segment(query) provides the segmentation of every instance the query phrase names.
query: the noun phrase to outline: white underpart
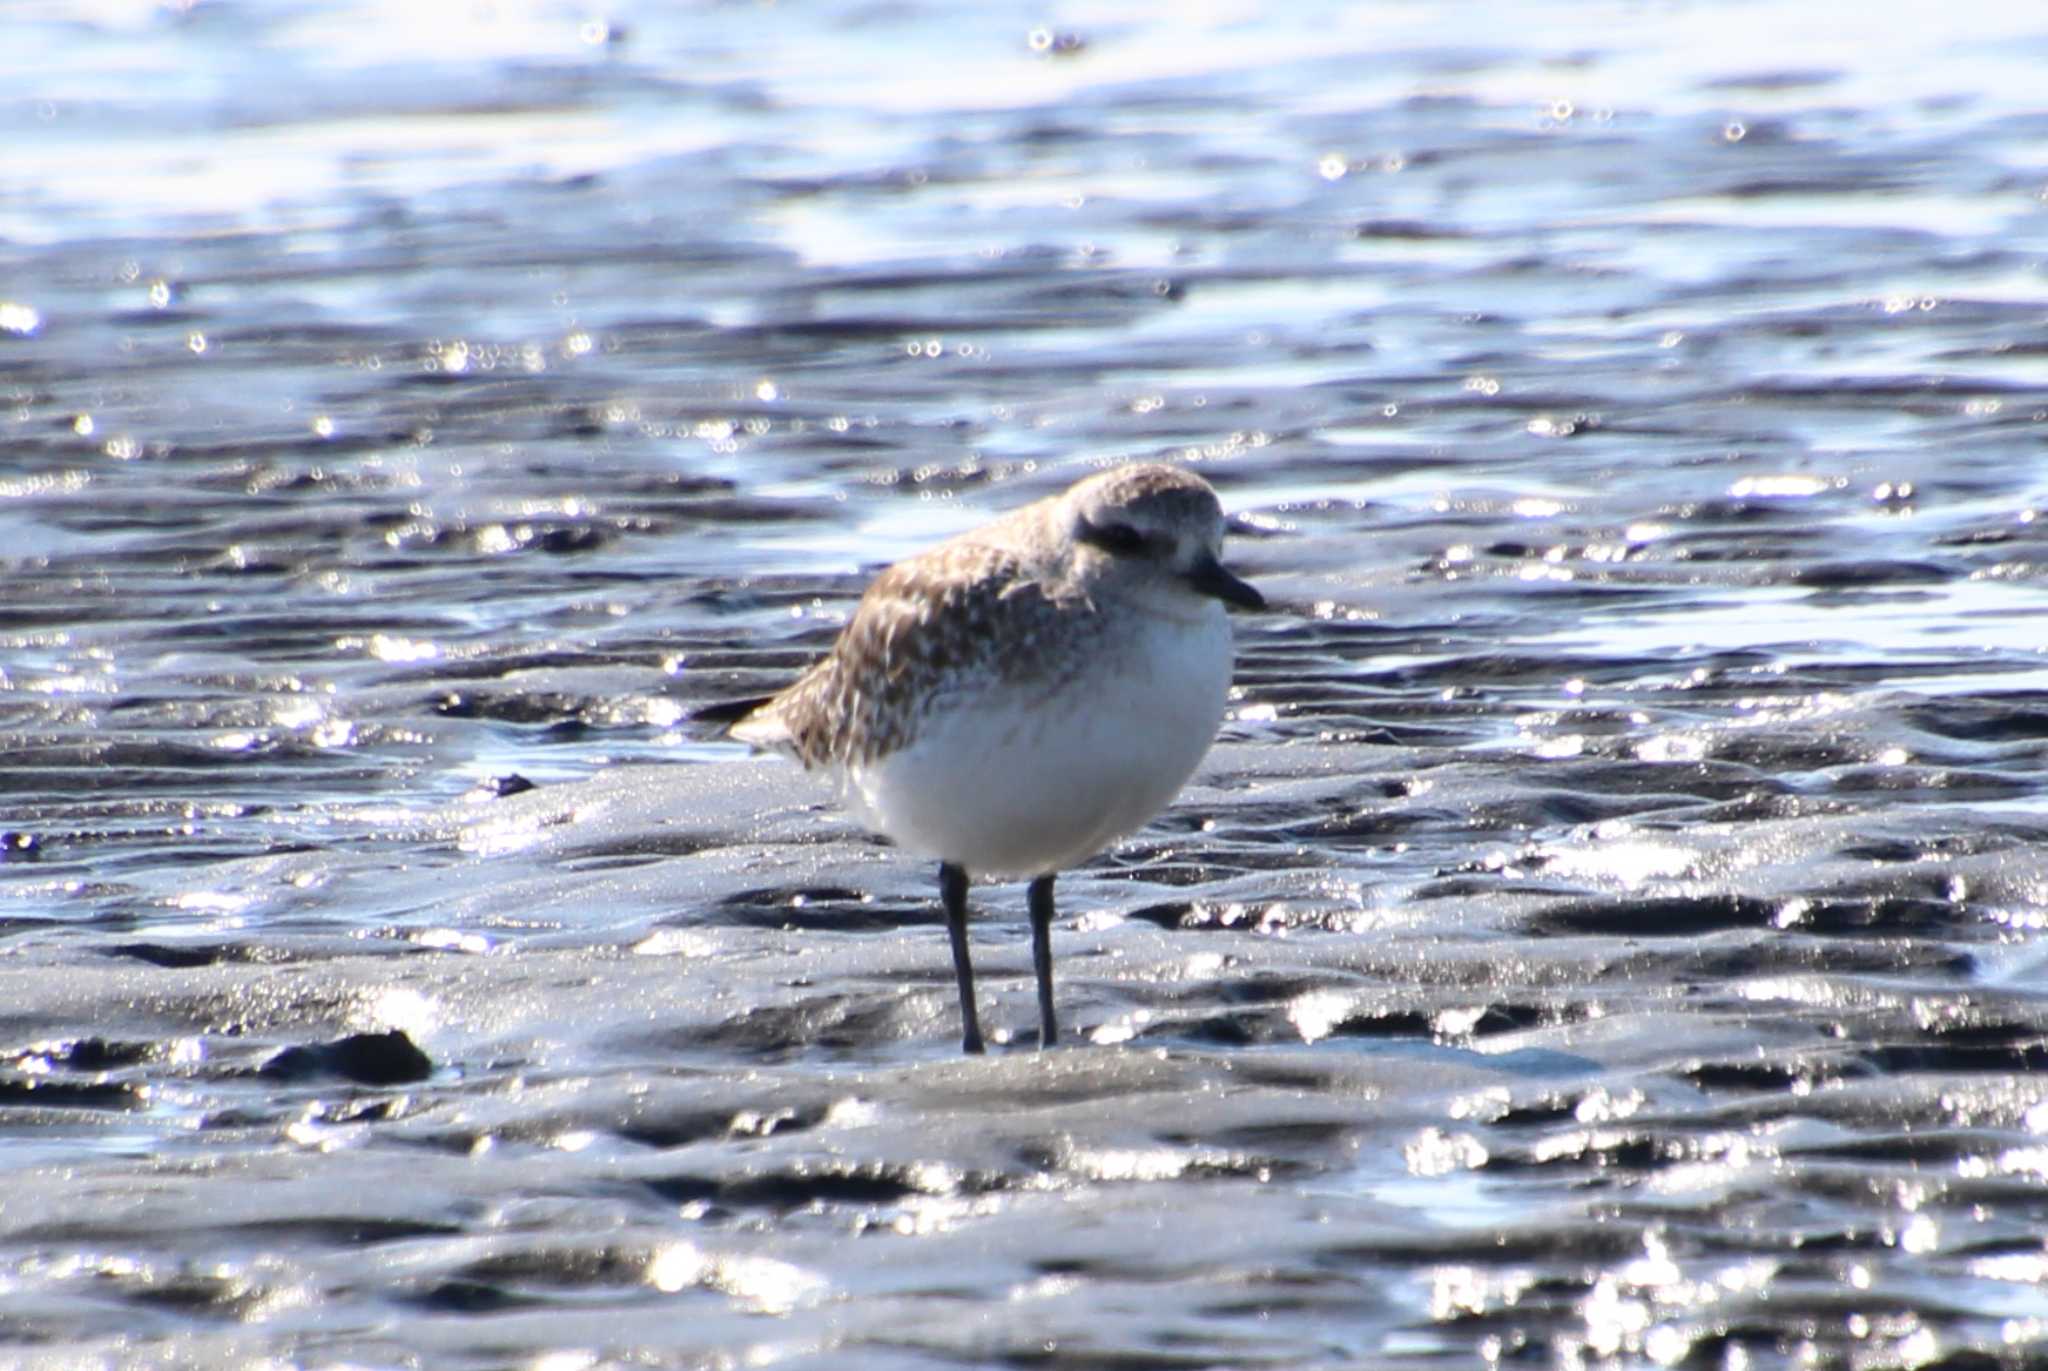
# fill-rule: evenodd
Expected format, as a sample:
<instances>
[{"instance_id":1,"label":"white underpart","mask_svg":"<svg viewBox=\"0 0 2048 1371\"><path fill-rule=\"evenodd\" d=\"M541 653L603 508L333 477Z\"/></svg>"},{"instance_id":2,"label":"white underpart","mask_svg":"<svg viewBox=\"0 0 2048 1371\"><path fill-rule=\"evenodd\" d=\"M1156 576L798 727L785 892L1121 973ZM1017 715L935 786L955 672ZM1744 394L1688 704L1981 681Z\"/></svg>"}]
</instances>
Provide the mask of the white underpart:
<instances>
[{"instance_id":1,"label":"white underpart","mask_svg":"<svg viewBox=\"0 0 2048 1371\"><path fill-rule=\"evenodd\" d=\"M849 798L866 823L912 853L963 866L972 876L1013 878L1051 873L1085 860L1143 825L1171 800L1206 755L1224 713L1232 665L1231 631L1222 604L1190 595L1172 616L1145 612L1131 603L1125 623L1071 672L1053 672L1062 682L1056 689L962 680L926 719L909 745L846 774ZM1040 649L1060 651L1057 634Z\"/></svg>"}]
</instances>

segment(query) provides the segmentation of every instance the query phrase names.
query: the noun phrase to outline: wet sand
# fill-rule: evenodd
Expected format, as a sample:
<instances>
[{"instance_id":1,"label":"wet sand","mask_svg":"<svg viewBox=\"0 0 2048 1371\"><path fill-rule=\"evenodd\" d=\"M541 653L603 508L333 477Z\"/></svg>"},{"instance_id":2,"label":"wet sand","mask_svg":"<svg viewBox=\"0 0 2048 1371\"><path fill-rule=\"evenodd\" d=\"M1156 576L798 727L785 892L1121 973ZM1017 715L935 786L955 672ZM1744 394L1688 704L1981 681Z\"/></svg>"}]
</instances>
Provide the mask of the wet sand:
<instances>
[{"instance_id":1,"label":"wet sand","mask_svg":"<svg viewBox=\"0 0 2048 1371\"><path fill-rule=\"evenodd\" d=\"M1936 36L1879 12L1848 47L1818 48L1810 15L1538 7L1522 41L1490 6L1039 24L905 7L589 15L502 6L421 35L398 12L217 6L133 15L49 5L16 25L38 85L17 109L20 181L0 230L0 1326L0 1365L599 1367L2037 1366L2048 1317L2048 967L2048 499L2039 368L2038 35L1988 13ZM1038 1052L1021 886L975 889L987 1060L965 1061L931 871L861 833L794 767L750 758L692 716L783 684L828 642L874 567L1111 461L1192 462L1236 514L1232 560L1273 602L1239 621L1238 692L1208 766L1159 822L1063 881L1053 944L1070 1045Z\"/></svg>"}]
</instances>

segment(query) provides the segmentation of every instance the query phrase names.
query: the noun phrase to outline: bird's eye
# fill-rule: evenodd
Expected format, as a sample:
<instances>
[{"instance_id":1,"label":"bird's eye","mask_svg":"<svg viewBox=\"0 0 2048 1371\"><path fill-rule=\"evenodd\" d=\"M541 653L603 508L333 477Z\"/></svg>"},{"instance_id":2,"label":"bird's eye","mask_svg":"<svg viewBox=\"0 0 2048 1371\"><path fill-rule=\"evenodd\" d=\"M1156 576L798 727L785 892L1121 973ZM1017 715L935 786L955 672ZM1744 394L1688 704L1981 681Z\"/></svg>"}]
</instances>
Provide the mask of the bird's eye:
<instances>
[{"instance_id":1,"label":"bird's eye","mask_svg":"<svg viewBox=\"0 0 2048 1371\"><path fill-rule=\"evenodd\" d=\"M1135 555L1146 550L1149 542L1144 535L1129 524L1112 522L1099 524L1084 520L1078 535L1079 539L1113 556Z\"/></svg>"}]
</instances>

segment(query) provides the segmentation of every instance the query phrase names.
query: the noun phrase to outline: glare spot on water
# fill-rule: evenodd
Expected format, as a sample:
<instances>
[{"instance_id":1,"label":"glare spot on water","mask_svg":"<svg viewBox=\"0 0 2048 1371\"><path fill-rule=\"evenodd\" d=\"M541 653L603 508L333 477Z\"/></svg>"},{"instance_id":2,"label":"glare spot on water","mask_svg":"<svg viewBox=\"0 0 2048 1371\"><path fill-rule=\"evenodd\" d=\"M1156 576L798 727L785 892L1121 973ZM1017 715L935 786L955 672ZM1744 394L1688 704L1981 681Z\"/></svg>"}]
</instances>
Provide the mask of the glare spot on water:
<instances>
[{"instance_id":1,"label":"glare spot on water","mask_svg":"<svg viewBox=\"0 0 2048 1371\"><path fill-rule=\"evenodd\" d=\"M1108 1021L1091 1030L1089 1034L1090 1041L1100 1045L1112 1045L1127 1042L1136 1038L1153 1019L1153 1013L1148 1009L1139 1009L1119 1019Z\"/></svg>"},{"instance_id":2,"label":"glare spot on water","mask_svg":"<svg viewBox=\"0 0 2048 1371\"><path fill-rule=\"evenodd\" d=\"M1625 1352L1642 1350L1644 1336L1654 1325L1652 1303L1632 1292L1624 1293L1624 1281L1609 1273L1601 1277L1579 1308L1585 1326L1584 1333L1587 1349L1603 1358L1614 1358Z\"/></svg>"},{"instance_id":3,"label":"glare spot on water","mask_svg":"<svg viewBox=\"0 0 2048 1371\"><path fill-rule=\"evenodd\" d=\"M1439 1036L1449 1038L1458 1038L1470 1035L1487 1013L1487 1007L1482 1005L1448 1008L1438 1011L1432 1019L1432 1027Z\"/></svg>"},{"instance_id":4,"label":"glare spot on water","mask_svg":"<svg viewBox=\"0 0 2048 1371\"><path fill-rule=\"evenodd\" d=\"M1632 1089L1620 1092L1611 1092L1603 1087L1595 1087L1586 1094L1574 1108L1574 1118L1582 1124L1594 1124L1618 1121L1632 1117L1648 1104L1643 1091Z\"/></svg>"},{"instance_id":5,"label":"glare spot on water","mask_svg":"<svg viewBox=\"0 0 2048 1371\"><path fill-rule=\"evenodd\" d=\"M856 1128L872 1126L883 1119L883 1110L870 1100L850 1095L835 1100L826 1108L822 1123L829 1128ZM946 1172L946 1186L956 1185L958 1181ZM930 1170L936 1172L943 1169L932 1163ZM927 1187L936 1191L944 1187L934 1184ZM920 1174L921 1183L927 1179Z\"/></svg>"},{"instance_id":6,"label":"glare spot on water","mask_svg":"<svg viewBox=\"0 0 2048 1371\"><path fill-rule=\"evenodd\" d=\"M1449 1134L1431 1126L1423 1130L1403 1146L1403 1156L1410 1174L1417 1177L1437 1177L1461 1170L1476 1170L1487 1163L1490 1153L1477 1137L1468 1133Z\"/></svg>"},{"instance_id":7,"label":"glare spot on water","mask_svg":"<svg viewBox=\"0 0 2048 1371\"><path fill-rule=\"evenodd\" d=\"M1970 1272L1983 1278L2032 1285L2048 1285L2048 1255L2037 1253L2013 1253L1973 1259L1969 1264Z\"/></svg>"},{"instance_id":8,"label":"glare spot on water","mask_svg":"<svg viewBox=\"0 0 2048 1371\"><path fill-rule=\"evenodd\" d=\"M559 1349L542 1353L526 1363L527 1371L587 1371L600 1364L601 1358L595 1351L584 1349Z\"/></svg>"},{"instance_id":9,"label":"glare spot on water","mask_svg":"<svg viewBox=\"0 0 2048 1371\"><path fill-rule=\"evenodd\" d=\"M435 950L452 951L475 955L485 954L492 950L492 941L483 934L444 928L427 929L413 936L415 945Z\"/></svg>"},{"instance_id":10,"label":"glare spot on water","mask_svg":"<svg viewBox=\"0 0 2048 1371\"><path fill-rule=\"evenodd\" d=\"M181 893L171 898L169 902L172 907L180 910L216 914L235 914L249 907L255 901L253 896L222 891L193 891Z\"/></svg>"},{"instance_id":11,"label":"glare spot on water","mask_svg":"<svg viewBox=\"0 0 2048 1371\"><path fill-rule=\"evenodd\" d=\"M1685 1360L1694 1341L1690 1334L1671 1324L1659 1324L1646 1334L1643 1341L1645 1355L1658 1366L1676 1366Z\"/></svg>"},{"instance_id":12,"label":"glare spot on water","mask_svg":"<svg viewBox=\"0 0 2048 1371\"><path fill-rule=\"evenodd\" d=\"M1939 1248L1939 1224L1927 1214L1917 1214L1896 1234L1896 1244L1901 1250L1916 1255L1923 1255Z\"/></svg>"},{"instance_id":13,"label":"glare spot on water","mask_svg":"<svg viewBox=\"0 0 2048 1371\"><path fill-rule=\"evenodd\" d=\"M1061 1273L1043 1275L1014 1285L1007 1292L1007 1299L1013 1303L1069 1297L1081 1288L1081 1281L1077 1276Z\"/></svg>"},{"instance_id":14,"label":"glare spot on water","mask_svg":"<svg viewBox=\"0 0 2048 1371\"><path fill-rule=\"evenodd\" d=\"M1108 1148L1076 1152L1069 1160L1070 1169L1095 1181L1110 1182L1175 1180L1184 1175L1196 1159L1188 1150L1163 1147L1132 1149Z\"/></svg>"},{"instance_id":15,"label":"glare spot on water","mask_svg":"<svg viewBox=\"0 0 2048 1371\"><path fill-rule=\"evenodd\" d=\"M1298 996L1288 1004L1287 1015L1305 1042L1313 1043L1329 1035L1356 1008L1356 997L1347 992L1332 990L1314 990Z\"/></svg>"},{"instance_id":16,"label":"glare spot on water","mask_svg":"<svg viewBox=\"0 0 2048 1371\"><path fill-rule=\"evenodd\" d=\"M444 1017L437 1002L410 987L390 986L378 989L359 1002L351 1017L352 1024L360 1031L377 1032L401 1031L416 1039L424 1037L441 1026Z\"/></svg>"},{"instance_id":17,"label":"glare spot on water","mask_svg":"<svg viewBox=\"0 0 2048 1371\"><path fill-rule=\"evenodd\" d=\"M1431 1317L1439 1321L1462 1320L1517 1306L1538 1278L1535 1273L1525 1270L1496 1270L1463 1265L1448 1265L1434 1268L1430 1274L1431 1283L1429 1310Z\"/></svg>"},{"instance_id":18,"label":"glare spot on water","mask_svg":"<svg viewBox=\"0 0 2048 1371\"><path fill-rule=\"evenodd\" d=\"M708 955L716 949L713 941L701 933L683 929L660 929L653 932L632 947L633 954L643 956L675 956L688 957Z\"/></svg>"},{"instance_id":19,"label":"glare spot on water","mask_svg":"<svg viewBox=\"0 0 2048 1371\"><path fill-rule=\"evenodd\" d=\"M1919 587L1908 600L1894 595L1832 596L1794 587L1727 588L1706 603L1681 597L1667 607L1639 605L1614 618L1596 611L1569 630L1520 638L1522 646L1582 645L1590 623L1597 622L1604 650L1652 655L1677 651L1775 649L1778 672L1832 658L1842 652L1875 653L1898 665L1899 675L1865 682L1871 687L1895 682L1923 694L1947 694L1983 689L2029 689L2048 681L2048 661L2034 671L2007 664L2014 653L2042 657L2043 632L2048 632L2048 601L2036 585L1999 576L1975 575L1967 579ZM1967 652L2008 654L1995 670L1974 671L1961 666L1939 677L1916 668L1915 652L1956 661L1958 635L1967 635ZM1793 711L1796 718L1848 707L1845 696L1821 693L1795 700L1766 695L1738 706L1747 711Z\"/></svg>"},{"instance_id":20,"label":"glare spot on water","mask_svg":"<svg viewBox=\"0 0 2048 1371\"><path fill-rule=\"evenodd\" d=\"M769 1258L743 1255L713 1256L687 1242L671 1244L659 1249L648 1263L645 1274L647 1282L664 1293L676 1293L696 1287L719 1291L753 1312L783 1315L821 1295L828 1286L824 1279L793 1264Z\"/></svg>"},{"instance_id":21,"label":"glare spot on water","mask_svg":"<svg viewBox=\"0 0 2048 1371\"><path fill-rule=\"evenodd\" d=\"M1545 871L1589 881L1611 881L1630 888L1654 881L1675 881L1698 874L1698 854L1690 848L1646 838L1607 838L1596 830L1592 842L1570 842L1566 844L1547 844L1539 849Z\"/></svg>"},{"instance_id":22,"label":"glare spot on water","mask_svg":"<svg viewBox=\"0 0 2048 1371\"><path fill-rule=\"evenodd\" d=\"M952 1230L962 1221L988 1211L990 1202L944 1197L923 1196L906 1199L901 1209L886 1219L885 1226L893 1234L906 1237L927 1237Z\"/></svg>"},{"instance_id":23,"label":"glare spot on water","mask_svg":"<svg viewBox=\"0 0 2048 1371\"><path fill-rule=\"evenodd\" d=\"M500 555L518 550L520 543L512 530L501 524L492 524L478 530L474 536L473 542L478 552L487 555Z\"/></svg>"},{"instance_id":24,"label":"glare spot on water","mask_svg":"<svg viewBox=\"0 0 2048 1371\"><path fill-rule=\"evenodd\" d=\"M1740 478L1731 484L1728 492L1731 497L1739 499L1749 498L1770 499L1808 498L1845 485L1846 479L1802 474L1775 474Z\"/></svg>"},{"instance_id":25,"label":"glare spot on water","mask_svg":"<svg viewBox=\"0 0 2048 1371\"><path fill-rule=\"evenodd\" d=\"M330 719L321 723L310 731L308 739L318 747L336 749L348 747L354 740L355 727L352 721L341 719Z\"/></svg>"},{"instance_id":26,"label":"glare spot on water","mask_svg":"<svg viewBox=\"0 0 2048 1371\"><path fill-rule=\"evenodd\" d=\"M1635 745L1634 753L1641 761L1666 763L1698 761L1706 755L1707 741L1703 736L1672 733L1665 733L1649 738Z\"/></svg>"},{"instance_id":27,"label":"glare spot on water","mask_svg":"<svg viewBox=\"0 0 2048 1371\"><path fill-rule=\"evenodd\" d=\"M525 816L517 818L489 820L466 826L457 842L461 850L485 857L503 856L520 851L542 842L547 834L548 822L539 816Z\"/></svg>"},{"instance_id":28,"label":"glare spot on water","mask_svg":"<svg viewBox=\"0 0 2048 1371\"><path fill-rule=\"evenodd\" d=\"M657 1250L647 1265L645 1274L647 1282L664 1293L676 1293L695 1286L710 1271L711 1261L691 1243L674 1243Z\"/></svg>"},{"instance_id":29,"label":"glare spot on water","mask_svg":"<svg viewBox=\"0 0 2048 1371\"><path fill-rule=\"evenodd\" d=\"M1513 1106L1513 1094L1506 1086L1494 1086L1454 1099L1448 1109L1448 1116L1457 1120L1474 1119L1484 1121L1497 1120Z\"/></svg>"},{"instance_id":30,"label":"glare spot on water","mask_svg":"<svg viewBox=\"0 0 2048 1371\"><path fill-rule=\"evenodd\" d=\"M366 640L353 640L353 644L365 647L371 656L386 662L415 662L433 660L439 657L441 652L439 645L430 640L376 632ZM337 647L345 650L352 642L337 642Z\"/></svg>"}]
</instances>

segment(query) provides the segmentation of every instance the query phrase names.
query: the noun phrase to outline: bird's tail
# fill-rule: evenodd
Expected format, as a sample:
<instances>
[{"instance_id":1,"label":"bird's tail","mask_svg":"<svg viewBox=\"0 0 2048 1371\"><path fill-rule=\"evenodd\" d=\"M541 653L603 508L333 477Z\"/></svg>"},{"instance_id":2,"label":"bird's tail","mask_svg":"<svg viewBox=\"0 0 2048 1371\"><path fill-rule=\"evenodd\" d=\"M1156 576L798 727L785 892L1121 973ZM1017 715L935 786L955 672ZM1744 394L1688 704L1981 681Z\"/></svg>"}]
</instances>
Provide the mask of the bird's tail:
<instances>
[{"instance_id":1,"label":"bird's tail","mask_svg":"<svg viewBox=\"0 0 2048 1371\"><path fill-rule=\"evenodd\" d=\"M693 723L716 727L723 731L755 712L771 700L773 696L758 696L710 704L692 711L688 718Z\"/></svg>"}]
</instances>

